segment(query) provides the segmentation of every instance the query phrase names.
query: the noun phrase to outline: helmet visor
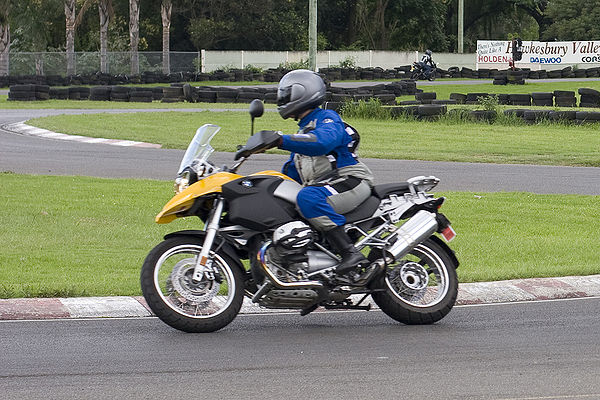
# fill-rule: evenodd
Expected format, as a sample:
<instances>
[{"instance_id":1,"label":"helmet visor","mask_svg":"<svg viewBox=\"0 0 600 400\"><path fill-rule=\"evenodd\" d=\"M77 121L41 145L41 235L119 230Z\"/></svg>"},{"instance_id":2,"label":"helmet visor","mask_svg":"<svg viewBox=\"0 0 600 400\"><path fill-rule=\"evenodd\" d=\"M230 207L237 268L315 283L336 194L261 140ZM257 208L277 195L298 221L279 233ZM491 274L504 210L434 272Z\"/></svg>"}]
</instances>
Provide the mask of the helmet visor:
<instances>
[{"instance_id":1,"label":"helmet visor","mask_svg":"<svg viewBox=\"0 0 600 400\"><path fill-rule=\"evenodd\" d=\"M288 86L283 88L278 89L277 101L277 105L280 106L287 104L291 101L292 87Z\"/></svg>"}]
</instances>

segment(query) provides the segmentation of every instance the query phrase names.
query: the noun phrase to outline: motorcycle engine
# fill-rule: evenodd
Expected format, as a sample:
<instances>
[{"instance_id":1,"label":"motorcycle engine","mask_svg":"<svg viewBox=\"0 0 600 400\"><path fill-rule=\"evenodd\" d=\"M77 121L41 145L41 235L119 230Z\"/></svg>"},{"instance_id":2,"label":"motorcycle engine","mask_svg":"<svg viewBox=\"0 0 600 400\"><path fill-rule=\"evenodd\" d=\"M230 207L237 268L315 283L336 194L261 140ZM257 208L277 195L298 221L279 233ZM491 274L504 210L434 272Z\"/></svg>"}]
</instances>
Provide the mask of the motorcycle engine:
<instances>
[{"instance_id":1,"label":"motorcycle engine","mask_svg":"<svg viewBox=\"0 0 600 400\"><path fill-rule=\"evenodd\" d=\"M275 254L272 254L272 260L284 268L292 272L295 272L301 269L305 269L307 265L308 259L307 251L308 247L314 240L314 233L309 225L301 221L295 221L284 224L278 227L273 234L273 249Z\"/></svg>"}]
</instances>

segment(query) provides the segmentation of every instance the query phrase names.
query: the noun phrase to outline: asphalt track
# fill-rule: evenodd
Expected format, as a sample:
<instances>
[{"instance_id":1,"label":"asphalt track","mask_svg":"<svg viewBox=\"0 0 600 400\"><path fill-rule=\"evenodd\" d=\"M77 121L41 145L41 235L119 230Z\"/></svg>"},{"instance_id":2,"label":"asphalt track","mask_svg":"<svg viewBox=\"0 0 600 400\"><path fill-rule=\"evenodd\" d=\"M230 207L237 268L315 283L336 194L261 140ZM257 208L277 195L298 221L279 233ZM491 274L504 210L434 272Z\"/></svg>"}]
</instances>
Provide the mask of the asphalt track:
<instances>
[{"instance_id":1,"label":"asphalt track","mask_svg":"<svg viewBox=\"0 0 600 400\"><path fill-rule=\"evenodd\" d=\"M439 323L428 326L407 326L396 323L380 312L314 313L302 318L295 314L242 315L224 330L211 334L184 334L170 328L155 318L0 322L0 343L2 350L0 385L3 399L123 399L184 398L225 399L232 398L345 399L600 399L600 320L597 316L600 298L458 307Z\"/></svg>"}]
</instances>

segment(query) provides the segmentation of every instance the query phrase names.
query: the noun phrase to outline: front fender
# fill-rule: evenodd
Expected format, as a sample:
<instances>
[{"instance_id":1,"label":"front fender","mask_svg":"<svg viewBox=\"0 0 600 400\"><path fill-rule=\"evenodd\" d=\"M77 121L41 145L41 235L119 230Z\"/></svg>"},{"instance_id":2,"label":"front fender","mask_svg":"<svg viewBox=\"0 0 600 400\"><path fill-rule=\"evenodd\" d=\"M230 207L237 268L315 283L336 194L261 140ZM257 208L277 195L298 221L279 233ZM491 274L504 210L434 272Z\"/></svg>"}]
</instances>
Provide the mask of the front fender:
<instances>
[{"instance_id":1,"label":"front fender","mask_svg":"<svg viewBox=\"0 0 600 400\"><path fill-rule=\"evenodd\" d=\"M224 251L232 260L244 275L246 271L234 247L228 243L224 241L222 237L217 236L215 240L219 241L217 246L220 246L222 251ZM177 237L190 237L199 238L203 240L206 236L206 232L201 230L183 230L170 233L164 236L165 240L170 238Z\"/></svg>"},{"instance_id":2,"label":"front fender","mask_svg":"<svg viewBox=\"0 0 600 400\"><path fill-rule=\"evenodd\" d=\"M178 218L177 214L188 210L194 203L198 197L213 193L221 193L223 185L243 176L226 172L220 172L207 177L191 185L181 192L177 194L165 205L160 213L156 216L155 221L160 224L168 223Z\"/></svg>"}]
</instances>

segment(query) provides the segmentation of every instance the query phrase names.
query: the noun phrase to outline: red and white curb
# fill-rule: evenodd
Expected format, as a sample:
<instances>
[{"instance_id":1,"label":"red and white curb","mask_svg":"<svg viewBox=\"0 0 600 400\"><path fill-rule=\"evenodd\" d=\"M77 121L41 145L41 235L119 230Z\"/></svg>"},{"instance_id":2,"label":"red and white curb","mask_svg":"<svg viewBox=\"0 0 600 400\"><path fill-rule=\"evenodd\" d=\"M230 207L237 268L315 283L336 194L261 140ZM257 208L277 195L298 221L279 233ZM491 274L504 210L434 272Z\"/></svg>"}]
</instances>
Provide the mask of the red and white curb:
<instances>
[{"instance_id":1,"label":"red and white curb","mask_svg":"<svg viewBox=\"0 0 600 400\"><path fill-rule=\"evenodd\" d=\"M555 278L540 278L478 283L465 283L459 285L457 305L487 304L592 297L600 297L600 275ZM80 318L149 317L153 315L142 297L119 296L115 297L55 298L36 298L0 299L0 320L23 320ZM262 308L252 303L250 299L245 298L240 314L252 314L282 312L297 312L297 310L274 310ZM369 297L363 304L371 304L374 310L378 308ZM356 302L361 297L357 295Z\"/></svg>"},{"instance_id":2,"label":"red and white curb","mask_svg":"<svg viewBox=\"0 0 600 400\"><path fill-rule=\"evenodd\" d=\"M76 135L71 135L55 132L48 130L28 125L24 121L20 122L3 125L1 128L7 131L19 134L53 139L66 140L87 143L96 143L113 145L127 147L161 148L161 144L156 144L144 142L127 140L112 139L88 137Z\"/></svg>"}]
</instances>

